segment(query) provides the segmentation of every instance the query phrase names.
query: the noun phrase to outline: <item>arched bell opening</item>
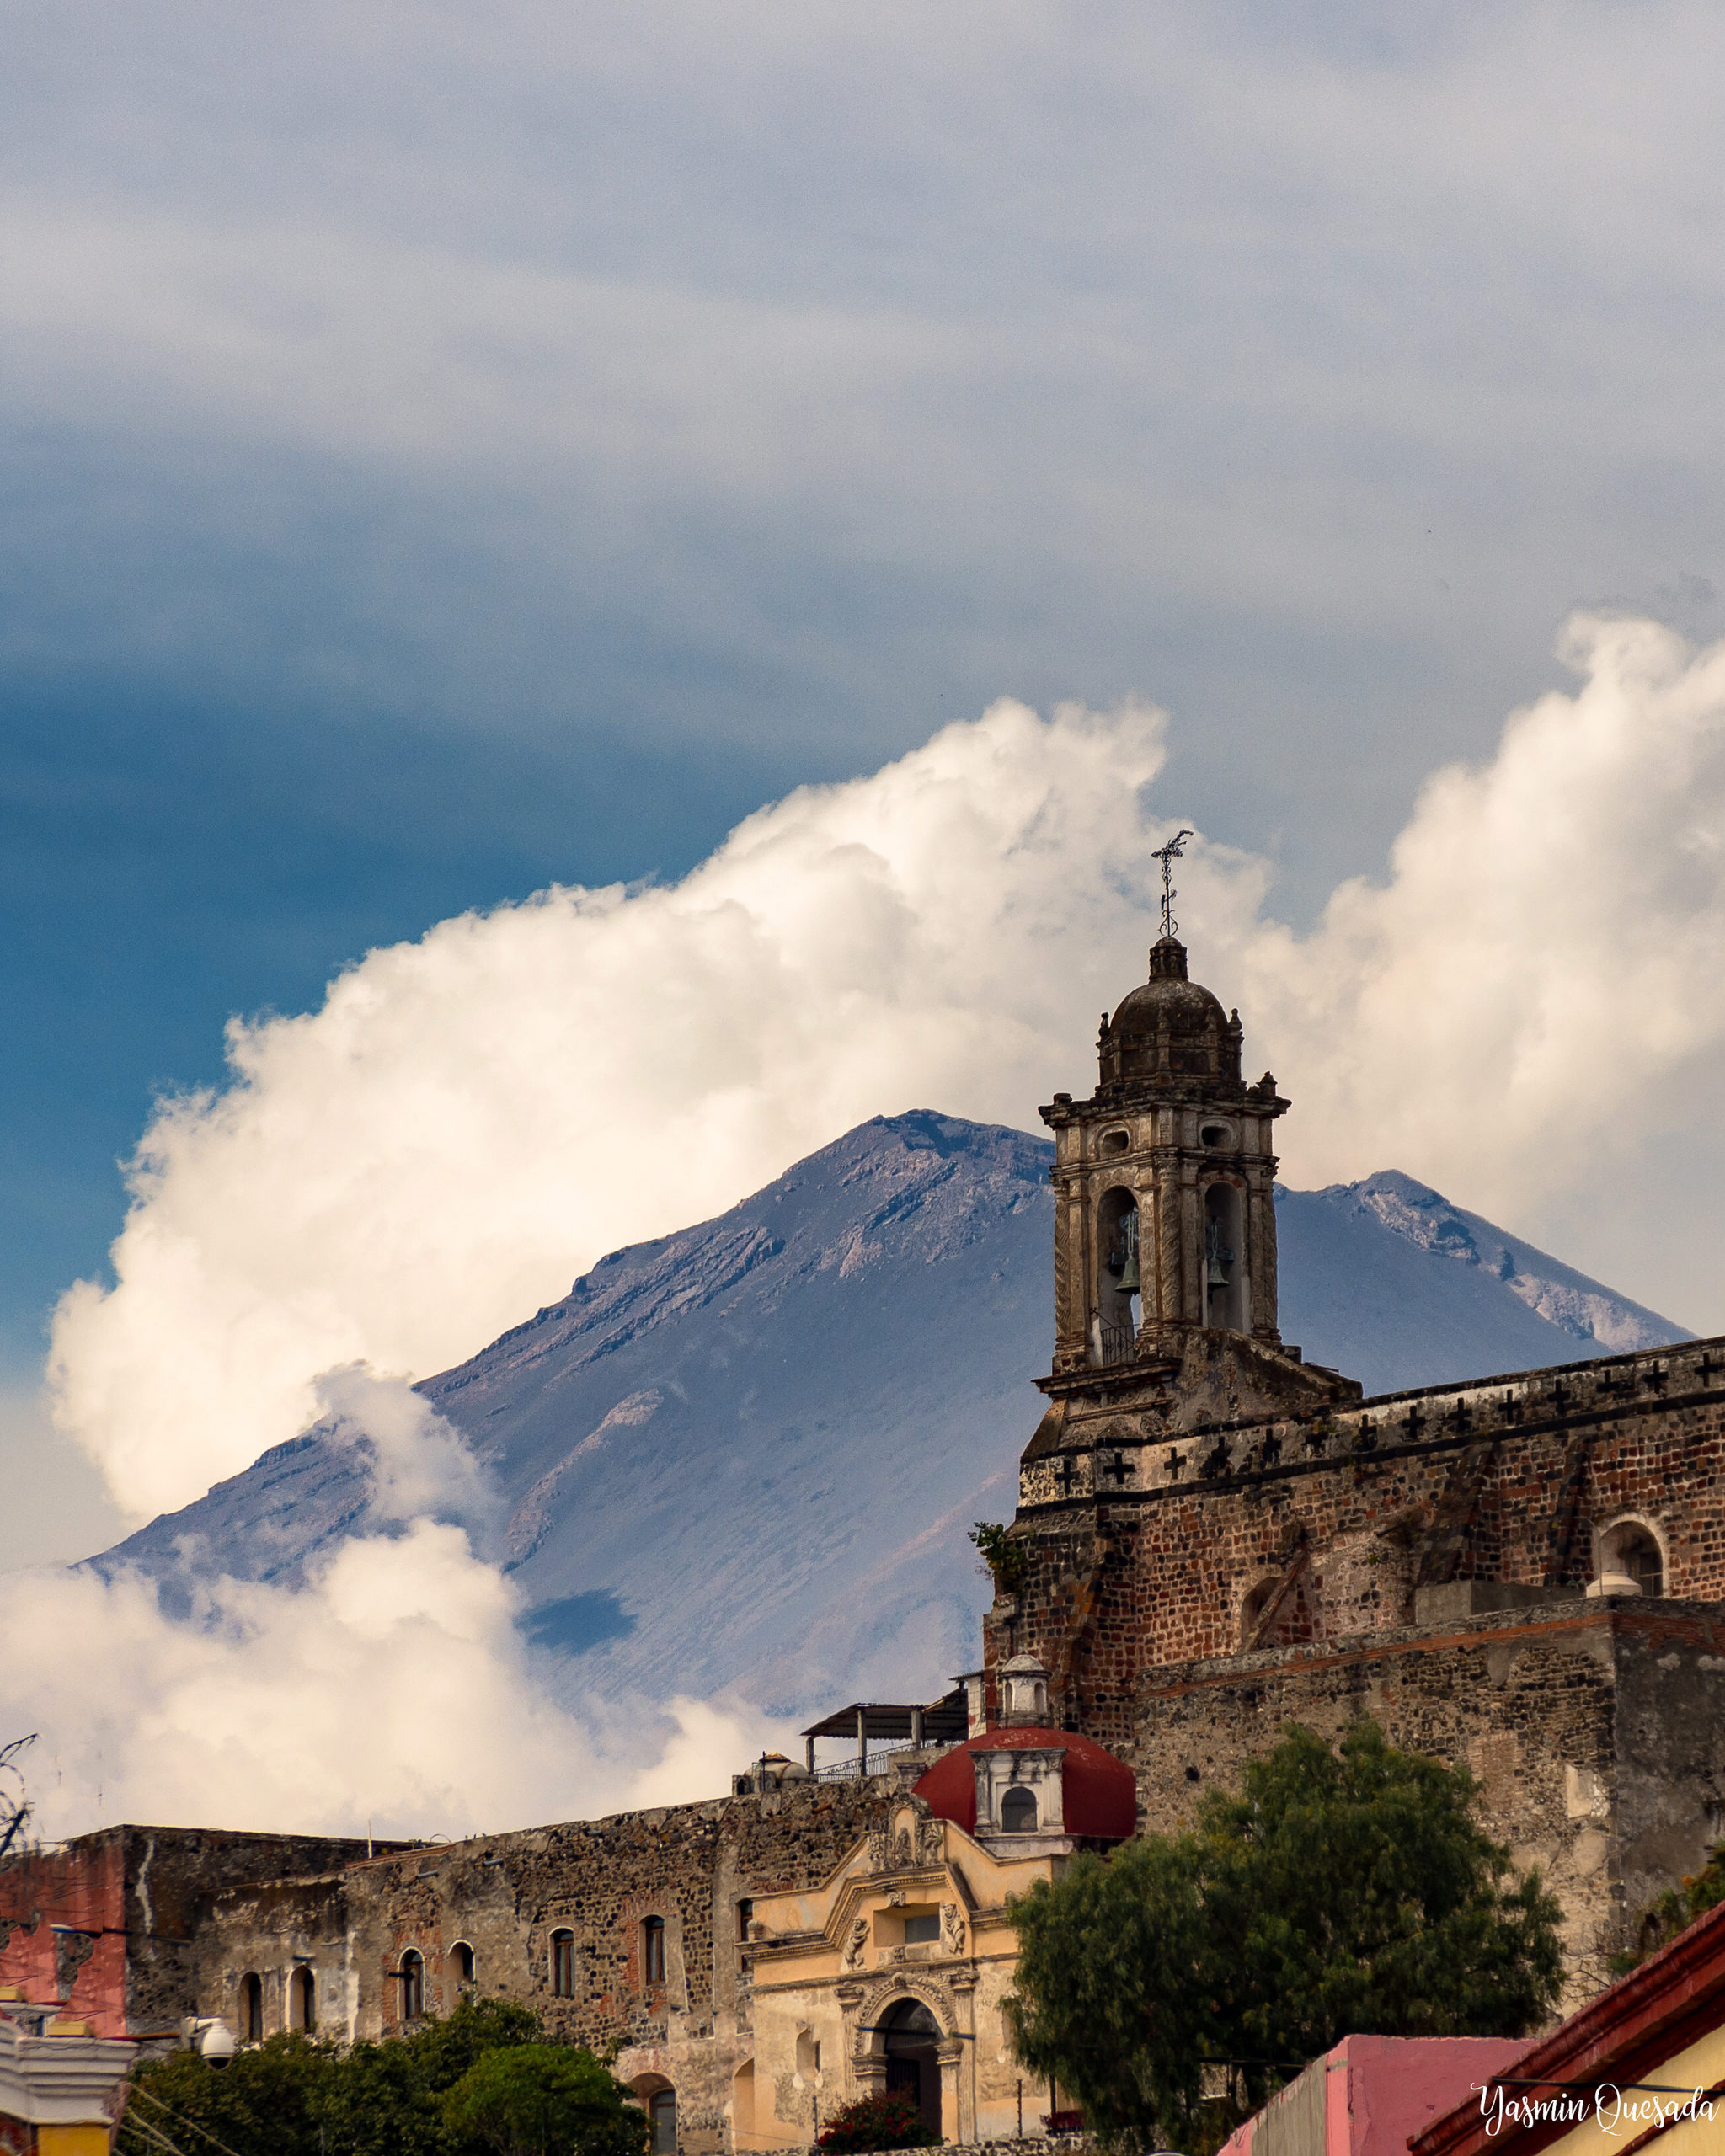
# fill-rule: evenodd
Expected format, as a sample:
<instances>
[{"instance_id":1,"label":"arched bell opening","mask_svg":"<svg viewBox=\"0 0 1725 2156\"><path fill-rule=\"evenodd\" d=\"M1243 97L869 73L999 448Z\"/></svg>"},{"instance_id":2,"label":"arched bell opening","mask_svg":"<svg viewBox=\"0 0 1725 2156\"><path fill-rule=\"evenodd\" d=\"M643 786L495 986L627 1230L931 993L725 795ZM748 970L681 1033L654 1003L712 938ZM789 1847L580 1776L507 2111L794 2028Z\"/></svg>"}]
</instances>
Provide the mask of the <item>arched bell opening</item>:
<instances>
[{"instance_id":1,"label":"arched bell opening","mask_svg":"<svg viewBox=\"0 0 1725 2156\"><path fill-rule=\"evenodd\" d=\"M1141 1286L1140 1213L1131 1191L1117 1186L1103 1194L1097 1209L1097 1290L1094 1342L1097 1361L1105 1364L1128 1358L1133 1353L1140 1321Z\"/></svg>"},{"instance_id":2,"label":"arched bell opening","mask_svg":"<svg viewBox=\"0 0 1725 2156\"><path fill-rule=\"evenodd\" d=\"M1242 1251L1241 1193L1233 1184L1220 1182L1210 1184L1204 1193L1204 1322L1207 1326L1242 1331L1247 1329Z\"/></svg>"}]
</instances>

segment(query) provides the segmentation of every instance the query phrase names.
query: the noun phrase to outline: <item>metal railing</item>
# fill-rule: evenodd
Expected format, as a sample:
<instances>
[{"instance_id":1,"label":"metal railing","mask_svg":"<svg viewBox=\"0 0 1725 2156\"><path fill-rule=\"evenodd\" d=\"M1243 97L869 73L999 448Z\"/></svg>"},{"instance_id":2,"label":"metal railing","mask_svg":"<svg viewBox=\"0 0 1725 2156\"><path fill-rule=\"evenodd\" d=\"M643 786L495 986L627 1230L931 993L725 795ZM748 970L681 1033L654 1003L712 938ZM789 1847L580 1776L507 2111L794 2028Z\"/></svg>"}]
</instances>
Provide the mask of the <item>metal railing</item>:
<instances>
[{"instance_id":1,"label":"metal railing","mask_svg":"<svg viewBox=\"0 0 1725 2156\"><path fill-rule=\"evenodd\" d=\"M814 1779L819 1781L838 1781L887 1774L893 1758L914 1751L934 1755L949 1748L952 1739L926 1742L921 1747L913 1747L907 1742L891 1742L868 1751L866 1762L857 1753L815 1769Z\"/></svg>"},{"instance_id":2,"label":"metal railing","mask_svg":"<svg viewBox=\"0 0 1725 2156\"><path fill-rule=\"evenodd\" d=\"M1104 1366L1133 1359L1135 1353L1135 1337L1132 1327L1117 1326L1099 1319L1097 1322L1097 1342L1099 1363Z\"/></svg>"}]
</instances>

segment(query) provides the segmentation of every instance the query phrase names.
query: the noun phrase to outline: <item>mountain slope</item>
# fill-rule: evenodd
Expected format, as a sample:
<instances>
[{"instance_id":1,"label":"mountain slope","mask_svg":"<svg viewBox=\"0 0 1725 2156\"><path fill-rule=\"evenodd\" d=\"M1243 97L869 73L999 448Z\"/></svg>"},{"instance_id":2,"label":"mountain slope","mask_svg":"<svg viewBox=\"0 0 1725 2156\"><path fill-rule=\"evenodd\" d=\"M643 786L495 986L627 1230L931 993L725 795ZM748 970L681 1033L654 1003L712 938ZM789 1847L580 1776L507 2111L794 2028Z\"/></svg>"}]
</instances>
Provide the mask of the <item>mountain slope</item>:
<instances>
[{"instance_id":1,"label":"mountain slope","mask_svg":"<svg viewBox=\"0 0 1725 2156\"><path fill-rule=\"evenodd\" d=\"M1017 1458L1041 1406L1032 1384L1050 1352L1051 1147L1026 1134L920 1112L862 1125L716 1220L606 1257L558 1302L420 1390L464 1433L494 1479L507 1518L504 1553L530 1600L529 1636L577 1689L706 1694L734 1683L768 1705L801 1713L852 1696L926 1696L974 1659L986 1588L964 1534L973 1519L1010 1514ZM1386 1173L1354 1185L1279 1197L1284 1334L1375 1390L1542 1364L1686 1336L1404 1177ZM365 1463L324 1432L312 1432L94 1561L140 1563L174 1590L198 1572L286 1580L365 1519Z\"/></svg>"}]
</instances>

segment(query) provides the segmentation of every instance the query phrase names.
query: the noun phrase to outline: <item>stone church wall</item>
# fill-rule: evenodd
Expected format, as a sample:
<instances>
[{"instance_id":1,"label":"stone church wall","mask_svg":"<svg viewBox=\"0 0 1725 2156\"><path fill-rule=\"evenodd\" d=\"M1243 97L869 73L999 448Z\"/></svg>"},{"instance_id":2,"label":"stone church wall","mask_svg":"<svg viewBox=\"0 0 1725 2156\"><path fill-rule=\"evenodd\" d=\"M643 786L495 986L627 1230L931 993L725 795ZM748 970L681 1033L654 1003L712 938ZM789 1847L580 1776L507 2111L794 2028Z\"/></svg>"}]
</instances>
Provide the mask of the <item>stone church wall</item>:
<instances>
[{"instance_id":1,"label":"stone church wall","mask_svg":"<svg viewBox=\"0 0 1725 2156\"><path fill-rule=\"evenodd\" d=\"M724 2148L732 2075L750 2050L750 1996L740 1976L741 1902L818 1884L883 1816L889 1793L881 1780L793 1783L765 1794L627 1814L413 1849L351 1865L323 1876L232 1888L215 1896L199 1932L195 2010L240 2025L241 1985L250 1972L264 1982L266 2031L286 2026L289 1979L296 1966L313 1971L320 2029L369 2038L402 2031L401 1960L410 1949L424 1958L427 2007L446 2014L460 1995L455 1948L471 1948L476 1990L534 2008L551 2038L617 2052L616 2073L645 2092L667 2084L677 2093L680 2147L692 2153ZM643 1921L651 1916L665 1923L665 1982L649 1983L643 1962ZM555 1992L553 1935L573 1934L573 1993Z\"/></svg>"},{"instance_id":2,"label":"stone church wall","mask_svg":"<svg viewBox=\"0 0 1725 2156\"><path fill-rule=\"evenodd\" d=\"M1725 1610L1664 1603L1640 1607L1574 1600L1425 1628L1410 1628L1330 1649L1312 1644L1156 1669L1142 1683L1131 1758L1140 1780L1143 1826L1170 1832L1186 1822L1202 1790L1239 1788L1246 1760L1267 1750L1287 1723L1297 1721L1333 1739L1357 1716L1370 1713L1397 1746L1469 1767L1481 1786L1480 1824L1524 1867L1537 1865L1562 1908L1573 1999L1585 1999L1608 1980L1607 1956L1626 1943L1626 1925L1673 1879L1699 1869L1720 1826L1725 1781Z\"/></svg>"}]
</instances>

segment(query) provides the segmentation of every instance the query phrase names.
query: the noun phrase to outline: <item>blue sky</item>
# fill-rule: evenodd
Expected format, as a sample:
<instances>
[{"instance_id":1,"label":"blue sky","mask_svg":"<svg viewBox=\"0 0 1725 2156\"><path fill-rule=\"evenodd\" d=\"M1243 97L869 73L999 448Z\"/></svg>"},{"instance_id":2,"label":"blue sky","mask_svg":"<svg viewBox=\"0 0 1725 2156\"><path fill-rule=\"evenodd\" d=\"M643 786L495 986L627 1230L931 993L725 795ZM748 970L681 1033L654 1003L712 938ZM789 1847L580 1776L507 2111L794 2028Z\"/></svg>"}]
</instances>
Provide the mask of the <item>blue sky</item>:
<instances>
[{"instance_id":1,"label":"blue sky","mask_svg":"<svg viewBox=\"0 0 1725 2156\"><path fill-rule=\"evenodd\" d=\"M7 915L0 1340L23 1432L48 1307L74 1276L99 1273L124 1206L118 1172L159 1091L216 1080L228 1014L303 1008L366 948L547 883L679 874L755 805L802 782L864 773L997 697L1157 700L1173 712L1169 786L1209 835L1272 858L1282 915L1306 921L1342 876L1375 873L1434 766L1487 753L1512 706L1560 680L1552 639L1574 606L1643 609L1701 638L1725 632L1719 383L1721 21L1702 7L760 6L93 8L12 13L0 155L8 262L0 311L0 743ZM93 1522L90 1487L63 1461L40 1478Z\"/></svg>"}]
</instances>

